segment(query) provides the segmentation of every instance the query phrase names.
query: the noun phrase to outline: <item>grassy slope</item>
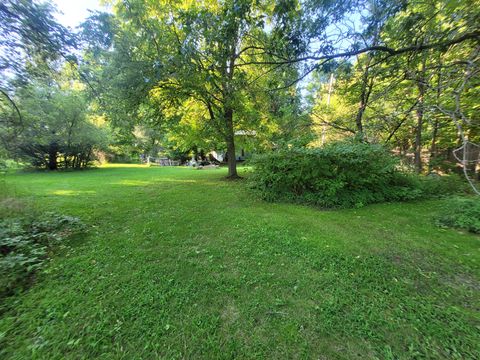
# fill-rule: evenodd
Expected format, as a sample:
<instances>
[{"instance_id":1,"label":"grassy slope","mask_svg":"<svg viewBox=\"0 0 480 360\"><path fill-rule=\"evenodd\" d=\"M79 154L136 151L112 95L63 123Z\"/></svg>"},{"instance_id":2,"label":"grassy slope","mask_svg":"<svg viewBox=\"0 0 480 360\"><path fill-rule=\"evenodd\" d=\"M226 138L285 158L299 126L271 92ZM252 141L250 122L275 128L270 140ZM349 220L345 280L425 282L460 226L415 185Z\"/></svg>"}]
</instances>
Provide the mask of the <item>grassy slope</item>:
<instances>
[{"instance_id":1,"label":"grassy slope","mask_svg":"<svg viewBox=\"0 0 480 360\"><path fill-rule=\"evenodd\" d=\"M265 203L251 198L242 184L222 181L223 170L197 171L173 168L113 167L83 172L50 174L46 173L8 175L7 183L17 196L31 198L38 208L77 216L95 226L86 238L75 241L68 252L56 256L34 287L20 296L7 300L15 307L3 314L0 323L0 357L19 359L103 358L148 359L156 357L197 359L266 358L364 359L369 358L480 358L479 291L479 237L434 227L429 220L441 201L405 204L383 204L360 209L327 212L301 206Z\"/></svg>"}]
</instances>

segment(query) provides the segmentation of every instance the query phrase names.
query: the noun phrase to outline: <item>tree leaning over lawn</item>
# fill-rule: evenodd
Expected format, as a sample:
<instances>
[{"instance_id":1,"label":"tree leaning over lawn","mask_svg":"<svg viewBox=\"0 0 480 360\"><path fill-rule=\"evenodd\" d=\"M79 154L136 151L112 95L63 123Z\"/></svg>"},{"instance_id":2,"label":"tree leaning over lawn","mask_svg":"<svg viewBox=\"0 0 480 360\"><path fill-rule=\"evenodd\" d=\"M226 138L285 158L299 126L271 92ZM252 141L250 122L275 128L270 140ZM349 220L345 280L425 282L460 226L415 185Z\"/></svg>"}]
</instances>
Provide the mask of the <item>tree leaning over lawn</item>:
<instances>
[{"instance_id":1,"label":"tree leaning over lawn","mask_svg":"<svg viewBox=\"0 0 480 360\"><path fill-rule=\"evenodd\" d=\"M275 65L247 66L243 64L257 61L268 62L270 55L268 49L272 47L288 56L302 51L303 40L298 32L299 28L291 25L299 19L298 1L262 1L240 0L216 1L135 1L115 2L115 17L107 20L113 23L113 50L103 53L107 60L100 77L107 80L99 82L104 94L108 94L110 101L103 101L118 104L109 113L130 121L147 108L157 107L153 116L171 126L179 121L186 112L178 113L181 108L196 109L194 122L215 142L222 141L227 151L229 178L237 177L235 153L235 130L256 130L275 116L273 108L253 106L260 99L259 92L267 90L259 88L259 84L283 88L285 94L288 90L288 86L298 75L292 68L286 69ZM259 114L267 109L271 116Z\"/></svg>"},{"instance_id":2,"label":"tree leaning over lawn","mask_svg":"<svg viewBox=\"0 0 480 360\"><path fill-rule=\"evenodd\" d=\"M34 79L49 77L52 69L57 67L59 59L72 60L74 59L66 54L75 46L75 39L71 33L54 19L55 8L49 2L38 2L30 0L5 0L0 3L0 126L1 132L0 136L1 146L5 147L11 144L21 133L26 127L22 113L15 99L18 88L24 86Z\"/></svg>"}]
</instances>

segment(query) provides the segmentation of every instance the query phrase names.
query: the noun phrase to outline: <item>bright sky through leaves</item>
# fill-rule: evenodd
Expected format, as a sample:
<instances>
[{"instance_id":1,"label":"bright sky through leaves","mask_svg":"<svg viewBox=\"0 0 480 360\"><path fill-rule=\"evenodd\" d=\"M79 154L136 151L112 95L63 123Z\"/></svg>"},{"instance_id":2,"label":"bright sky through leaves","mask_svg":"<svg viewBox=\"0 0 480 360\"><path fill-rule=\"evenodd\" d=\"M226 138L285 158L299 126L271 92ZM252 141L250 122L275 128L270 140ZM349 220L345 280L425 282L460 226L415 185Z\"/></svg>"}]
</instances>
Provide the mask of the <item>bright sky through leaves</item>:
<instances>
[{"instance_id":1,"label":"bright sky through leaves","mask_svg":"<svg viewBox=\"0 0 480 360\"><path fill-rule=\"evenodd\" d=\"M100 4L98 0L51 0L56 5L59 12L56 16L58 20L62 25L73 28L77 26L84 20L89 16L89 10L95 11L96 10L105 10L105 8Z\"/></svg>"}]
</instances>

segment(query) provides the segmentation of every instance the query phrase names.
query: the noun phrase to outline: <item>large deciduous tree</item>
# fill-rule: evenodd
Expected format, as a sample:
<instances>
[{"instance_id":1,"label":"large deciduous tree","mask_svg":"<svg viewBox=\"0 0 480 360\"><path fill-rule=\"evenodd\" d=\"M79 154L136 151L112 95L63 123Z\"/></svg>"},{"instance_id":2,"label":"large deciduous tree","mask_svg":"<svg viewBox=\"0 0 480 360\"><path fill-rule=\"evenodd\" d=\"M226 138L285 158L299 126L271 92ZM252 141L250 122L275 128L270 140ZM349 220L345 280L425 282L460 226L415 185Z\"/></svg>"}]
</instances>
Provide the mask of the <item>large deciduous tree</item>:
<instances>
[{"instance_id":1,"label":"large deciduous tree","mask_svg":"<svg viewBox=\"0 0 480 360\"><path fill-rule=\"evenodd\" d=\"M14 99L18 88L30 82L35 78L50 77L52 69L58 67L58 59L73 61L74 58L68 55L70 49L75 48L75 40L70 31L58 23L54 18L55 8L48 2L40 2L29 0L5 0L0 3L0 127L2 131L0 138L3 146L11 145L12 141L27 127L23 122L23 115L18 105Z\"/></svg>"},{"instance_id":2,"label":"large deciduous tree","mask_svg":"<svg viewBox=\"0 0 480 360\"><path fill-rule=\"evenodd\" d=\"M273 43L278 55L283 52L287 58L293 52L300 53L303 41L298 33L299 28L292 25L299 17L297 1L263 1L241 0L213 1L150 1L132 0L117 2L114 7L116 17L97 22L104 27L107 20L113 25L113 52L108 44L103 55L107 60L105 67L100 64L103 89L109 100L103 102L117 105L107 107L111 116L134 123L147 108L156 107L156 111L150 112L149 117L171 125L186 116L195 116L200 129L215 142L223 141L227 153L229 177L237 177L235 153L235 130L254 130L263 127L266 121L278 115L280 109L257 103L279 97L276 93L267 98L260 93L275 87L279 93L295 95L287 87L298 75L293 67L285 69L277 65L252 66L256 61L268 62ZM185 109L182 114L170 108ZM299 107L292 102L292 107Z\"/></svg>"}]
</instances>

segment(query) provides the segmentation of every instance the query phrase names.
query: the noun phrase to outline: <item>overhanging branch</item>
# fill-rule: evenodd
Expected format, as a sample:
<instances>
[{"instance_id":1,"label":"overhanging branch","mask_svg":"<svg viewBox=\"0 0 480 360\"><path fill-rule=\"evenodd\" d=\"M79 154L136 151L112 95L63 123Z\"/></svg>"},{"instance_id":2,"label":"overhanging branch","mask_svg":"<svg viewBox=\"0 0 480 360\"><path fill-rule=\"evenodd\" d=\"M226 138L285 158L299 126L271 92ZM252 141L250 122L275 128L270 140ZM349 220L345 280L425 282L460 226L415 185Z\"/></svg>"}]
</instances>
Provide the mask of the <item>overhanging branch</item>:
<instances>
[{"instance_id":1,"label":"overhanging branch","mask_svg":"<svg viewBox=\"0 0 480 360\"><path fill-rule=\"evenodd\" d=\"M332 54L317 56L312 55L291 59L282 59L277 61L273 60L263 61L254 61L242 62L234 65L238 67L252 65L285 65L308 61L314 61L331 60L339 58L347 58L369 52L375 51L387 53L389 57L403 54L411 52L415 52L438 48L445 48L469 40L476 39L480 39L480 30L475 30L477 31L470 32L449 40L423 44L416 45L395 49L384 45L366 47L361 49L353 50Z\"/></svg>"}]
</instances>

